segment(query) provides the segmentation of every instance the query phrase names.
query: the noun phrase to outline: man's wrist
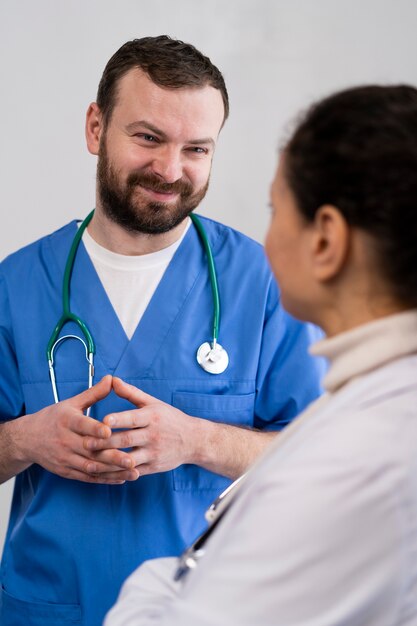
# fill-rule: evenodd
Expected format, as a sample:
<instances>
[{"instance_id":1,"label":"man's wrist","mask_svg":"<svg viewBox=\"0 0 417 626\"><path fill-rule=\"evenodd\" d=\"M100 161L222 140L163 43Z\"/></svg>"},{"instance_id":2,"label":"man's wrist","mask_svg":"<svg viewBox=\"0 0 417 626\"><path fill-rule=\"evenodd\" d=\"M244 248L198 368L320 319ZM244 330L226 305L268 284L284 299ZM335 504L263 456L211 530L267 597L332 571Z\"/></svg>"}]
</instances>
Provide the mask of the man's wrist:
<instances>
[{"instance_id":1,"label":"man's wrist","mask_svg":"<svg viewBox=\"0 0 417 626\"><path fill-rule=\"evenodd\" d=\"M30 435L26 429L27 423L27 416L23 416L9 421L4 424L5 432L5 440L11 452L13 459L20 465L30 465L32 462L28 457L25 442L31 439Z\"/></svg>"},{"instance_id":2,"label":"man's wrist","mask_svg":"<svg viewBox=\"0 0 417 626\"><path fill-rule=\"evenodd\" d=\"M211 446L211 432L213 424L211 421L196 417L191 417L190 420L189 446L186 463L194 464L198 466L205 466L207 463Z\"/></svg>"},{"instance_id":3,"label":"man's wrist","mask_svg":"<svg viewBox=\"0 0 417 626\"><path fill-rule=\"evenodd\" d=\"M32 462L27 458L22 444L27 436L25 432L25 424L22 422L23 418L17 418L1 424L0 425L0 484L15 476L28 467Z\"/></svg>"}]
</instances>

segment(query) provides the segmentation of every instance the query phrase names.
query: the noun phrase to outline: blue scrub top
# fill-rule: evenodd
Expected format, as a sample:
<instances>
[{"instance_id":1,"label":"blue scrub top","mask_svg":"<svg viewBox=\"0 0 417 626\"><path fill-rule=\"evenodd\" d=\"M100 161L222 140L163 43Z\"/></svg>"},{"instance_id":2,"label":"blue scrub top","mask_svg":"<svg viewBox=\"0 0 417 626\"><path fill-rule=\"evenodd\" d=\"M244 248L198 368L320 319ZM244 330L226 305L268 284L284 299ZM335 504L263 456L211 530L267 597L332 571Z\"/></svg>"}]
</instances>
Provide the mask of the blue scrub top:
<instances>
[{"instance_id":1,"label":"blue scrub top","mask_svg":"<svg viewBox=\"0 0 417 626\"><path fill-rule=\"evenodd\" d=\"M207 373L196 363L196 352L201 343L211 339L213 303L206 256L195 228L190 228L167 269L130 342L126 336L82 243L76 256L71 283L71 309L85 321L96 341L95 381L107 374L115 375L191 415L220 422L269 430L280 429L319 394L319 367L306 352L309 344L318 337L317 331L292 319L280 306L278 291L260 245L234 230L202 217L212 249L217 271L222 312L219 341L229 351L230 365L220 376ZM203 513L209 504L231 481L194 465L184 465L172 471L151 475L123 485L96 485L60 478L35 464L17 476L1 569L0 623L4 626L101 625L105 613L115 601L123 580L145 559L179 554L205 526ZM8 420L37 411L54 402L46 358L46 345L62 310L62 284L64 267L77 226L75 221L5 259L0 268L0 420ZM60 399L68 398L87 388L87 369L82 344L72 341L58 347L56 369ZM110 412L124 411L132 405L112 394L92 408L92 416L99 420ZM79 332L75 326L67 325L62 333Z\"/></svg>"}]
</instances>

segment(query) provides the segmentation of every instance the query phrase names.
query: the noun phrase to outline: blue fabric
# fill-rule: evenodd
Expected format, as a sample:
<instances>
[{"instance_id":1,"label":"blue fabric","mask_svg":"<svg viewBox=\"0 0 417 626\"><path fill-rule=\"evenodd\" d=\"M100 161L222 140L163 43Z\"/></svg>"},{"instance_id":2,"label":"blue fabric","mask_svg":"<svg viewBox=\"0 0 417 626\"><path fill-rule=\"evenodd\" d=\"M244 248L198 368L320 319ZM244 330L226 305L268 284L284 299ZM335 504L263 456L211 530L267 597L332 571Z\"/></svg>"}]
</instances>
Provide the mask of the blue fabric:
<instances>
[{"instance_id":1,"label":"blue fabric","mask_svg":"<svg viewBox=\"0 0 417 626\"><path fill-rule=\"evenodd\" d=\"M109 372L192 415L216 421L270 430L281 428L319 394L319 367L307 354L307 347L317 336L317 331L292 319L280 308L278 291L260 246L234 230L202 217L213 252L217 270L222 311L219 340L228 350L231 364L222 375L209 375L198 366L195 356L198 346L212 336L212 297L205 254L195 229L191 227L164 275L131 341L127 339L82 243L75 259L71 285L71 309L88 324L97 345L95 381ZM4 626L60 624L100 625L106 611L115 601L123 580L145 559L179 554L204 527L203 510L230 482L225 478L195 466L182 466L173 471L149 476L120 486L90 485L58 477L35 465L17 476L1 571L0 623ZM76 221L5 259L0 270L0 421L35 412L53 402L46 358L46 345L62 310L62 277L69 249L77 228ZM57 381L61 400L87 388L87 369L81 343L64 341L57 354ZM92 416L100 420L109 412L125 410L131 405L112 394L92 409ZM79 330L68 325L64 332Z\"/></svg>"}]
</instances>

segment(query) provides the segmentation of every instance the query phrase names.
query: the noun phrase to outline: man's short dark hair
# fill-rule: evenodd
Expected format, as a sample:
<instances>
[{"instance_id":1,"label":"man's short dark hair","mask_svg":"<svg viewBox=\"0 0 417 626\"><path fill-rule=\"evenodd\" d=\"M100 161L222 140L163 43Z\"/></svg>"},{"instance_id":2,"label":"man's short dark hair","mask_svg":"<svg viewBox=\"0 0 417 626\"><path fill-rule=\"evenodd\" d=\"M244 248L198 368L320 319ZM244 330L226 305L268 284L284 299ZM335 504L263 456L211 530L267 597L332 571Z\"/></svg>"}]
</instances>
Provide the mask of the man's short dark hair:
<instances>
[{"instance_id":1,"label":"man's short dark hair","mask_svg":"<svg viewBox=\"0 0 417 626\"><path fill-rule=\"evenodd\" d=\"M105 68L98 87L97 102L103 116L104 126L108 124L117 100L117 89L120 78L133 68L138 68L145 72L155 84L165 88L175 89L187 87L200 88L209 85L220 91L224 106L224 122L227 118L229 113L228 94L222 74L212 63L209 58L200 53L193 45L163 35L155 37L146 37L126 42L110 59Z\"/></svg>"}]
</instances>

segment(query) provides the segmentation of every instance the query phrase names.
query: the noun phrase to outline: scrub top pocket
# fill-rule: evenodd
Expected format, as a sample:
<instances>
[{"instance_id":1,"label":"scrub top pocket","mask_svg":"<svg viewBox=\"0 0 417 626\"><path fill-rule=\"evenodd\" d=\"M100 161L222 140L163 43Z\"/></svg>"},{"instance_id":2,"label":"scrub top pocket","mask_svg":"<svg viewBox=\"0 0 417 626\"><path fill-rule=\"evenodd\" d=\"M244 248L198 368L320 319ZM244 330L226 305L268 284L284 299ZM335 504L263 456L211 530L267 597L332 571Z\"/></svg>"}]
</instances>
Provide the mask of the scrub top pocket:
<instances>
[{"instance_id":1,"label":"scrub top pocket","mask_svg":"<svg viewBox=\"0 0 417 626\"><path fill-rule=\"evenodd\" d=\"M240 395L220 395L202 394L187 392L174 392L172 398L172 404L186 414L224 424L253 427L255 393ZM174 491L213 491L212 497L215 497L231 483L230 479L197 466L185 464L172 471Z\"/></svg>"},{"instance_id":2,"label":"scrub top pocket","mask_svg":"<svg viewBox=\"0 0 417 626\"><path fill-rule=\"evenodd\" d=\"M74 626L81 625L81 609L79 605L75 604L58 604L20 600L7 592L2 587L0 599L0 623L3 623L3 617L7 619L7 623L17 626L54 626L67 624Z\"/></svg>"}]
</instances>

